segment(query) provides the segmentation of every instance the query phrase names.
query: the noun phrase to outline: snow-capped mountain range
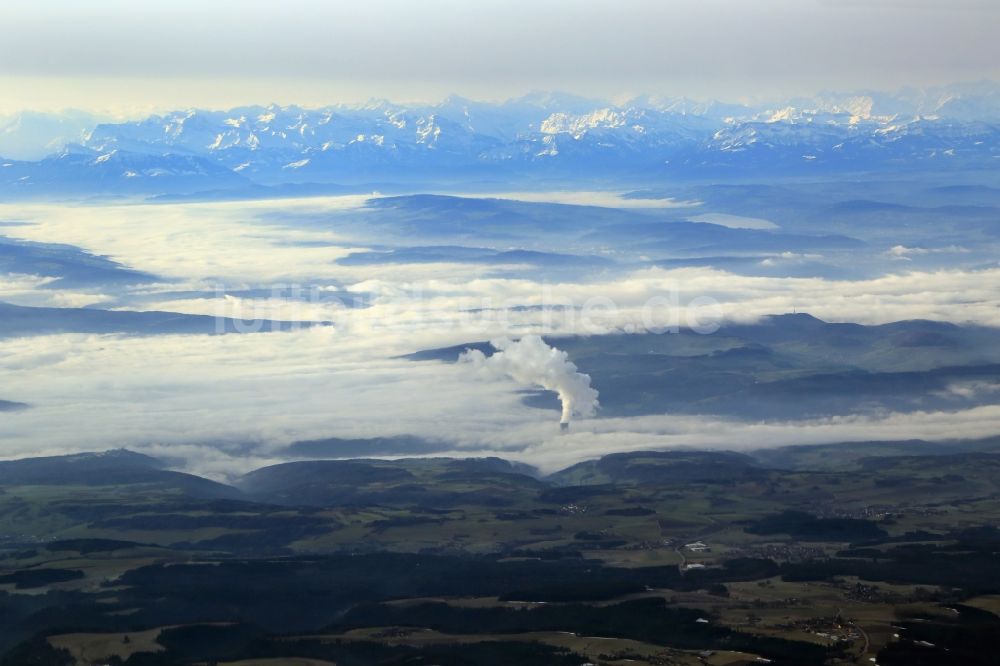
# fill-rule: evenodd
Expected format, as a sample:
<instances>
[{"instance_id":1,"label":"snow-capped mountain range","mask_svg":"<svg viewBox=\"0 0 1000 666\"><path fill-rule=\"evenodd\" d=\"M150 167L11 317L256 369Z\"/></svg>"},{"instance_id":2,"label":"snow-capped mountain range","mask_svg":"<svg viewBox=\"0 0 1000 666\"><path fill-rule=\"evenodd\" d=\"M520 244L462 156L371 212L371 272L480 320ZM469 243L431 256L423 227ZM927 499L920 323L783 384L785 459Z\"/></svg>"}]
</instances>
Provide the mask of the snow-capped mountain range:
<instances>
[{"instance_id":1,"label":"snow-capped mountain range","mask_svg":"<svg viewBox=\"0 0 1000 666\"><path fill-rule=\"evenodd\" d=\"M435 105L400 105L385 101L314 108L291 106L249 106L222 111L191 109L125 122L99 122L83 114L23 114L0 123L0 191L12 194L147 194L190 192L293 183L429 182L472 178L517 180L541 177L713 176L764 173L793 174L821 171L865 171L887 167L913 169L994 168L1000 155L1000 84L986 83L893 93L824 94L762 107L644 96L617 105L568 95L538 93L496 104L451 97Z\"/></svg>"}]
</instances>

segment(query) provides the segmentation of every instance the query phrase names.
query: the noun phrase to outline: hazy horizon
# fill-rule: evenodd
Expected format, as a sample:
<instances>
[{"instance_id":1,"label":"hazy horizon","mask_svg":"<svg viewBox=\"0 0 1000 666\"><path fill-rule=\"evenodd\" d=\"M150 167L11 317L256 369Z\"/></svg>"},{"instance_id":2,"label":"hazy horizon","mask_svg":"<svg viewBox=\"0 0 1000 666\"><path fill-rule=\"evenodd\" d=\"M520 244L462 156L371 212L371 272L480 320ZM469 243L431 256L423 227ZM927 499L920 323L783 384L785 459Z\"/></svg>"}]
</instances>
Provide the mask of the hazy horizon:
<instances>
[{"instance_id":1,"label":"hazy horizon","mask_svg":"<svg viewBox=\"0 0 1000 666\"><path fill-rule=\"evenodd\" d=\"M217 112L248 107L296 107L312 110L338 106L354 109L381 102L411 108L439 106L454 97L480 104L501 105L536 95L566 96L591 101L595 104L622 107L647 97L655 101L672 100L686 100L696 103L714 102L762 109L777 110L790 103L827 96L832 97L854 95L900 95L914 91L922 93L938 90L984 86L1000 87L1000 78L976 80L956 80L926 86L902 85L891 88L823 89L790 93L786 96L734 97L685 94L683 90L671 94L640 91L613 96L589 95L579 91L560 89L526 89L494 97L470 95L454 90L440 95L423 98L405 98L380 95L352 98L317 98L311 101L304 101L272 95L238 101L213 103L206 98L205 103L183 103L111 108L81 105L62 106L41 104L5 107L0 100L0 119L13 118L25 113L34 113L54 116L76 114L90 116L97 121L120 122L144 119L153 116L194 109ZM5 82L0 76L0 87Z\"/></svg>"},{"instance_id":2,"label":"hazy horizon","mask_svg":"<svg viewBox=\"0 0 1000 666\"><path fill-rule=\"evenodd\" d=\"M262 2L244 3L236 13L221 3L178 2L168 7L103 0L81 7L59 0L41 7L21 2L6 3L0 12L0 112L78 108L124 117L179 107L221 108L257 103L316 105L384 98L400 101L432 101L453 94L487 101L515 97L532 90L563 90L586 96L617 100L640 94L755 101L816 93L820 90L895 90L904 86L927 87L955 81L1000 80L1000 50L993 29L999 10L993 3L965 0L943 6L933 3L768 0L750 7L720 0L696 3L629 0L614 7L558 0L538 6L521 1L478 3L473 7L442 0L418 7L398 0L385 0L360 7L346 3L289 0L278 14Z\"/></svg>"}]
</instances>

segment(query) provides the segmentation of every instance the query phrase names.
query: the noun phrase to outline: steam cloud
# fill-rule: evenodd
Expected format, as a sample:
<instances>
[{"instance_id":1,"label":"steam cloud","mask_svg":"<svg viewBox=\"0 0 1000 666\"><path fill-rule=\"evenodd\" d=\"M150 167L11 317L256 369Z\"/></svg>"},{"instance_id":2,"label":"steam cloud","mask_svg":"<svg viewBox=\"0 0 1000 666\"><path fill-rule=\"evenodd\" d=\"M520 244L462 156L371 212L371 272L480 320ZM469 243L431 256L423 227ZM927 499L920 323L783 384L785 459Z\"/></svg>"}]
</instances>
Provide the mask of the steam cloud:
<instances>
[{"instance_id":1,"label":"steam cloud","mask_svg":"<svg viewBox=\"0 0 1000 666\"><path fill-rule=\"evenodd\" d=\"M520 383L539 386L557 393L562 405L561 423L569 423L573 416L589 417L595 413L598 407L598 392L590 386L591 379L588 375L578 372L577 366L568 360L567 352L548 346L538 335L528 335L515 342L505 338L490 342L497 352L488 357L479 350L468 350L460 356L460 361L470 363L483 374L494 377L508 377Z\"/></svg>"}]
</instances>

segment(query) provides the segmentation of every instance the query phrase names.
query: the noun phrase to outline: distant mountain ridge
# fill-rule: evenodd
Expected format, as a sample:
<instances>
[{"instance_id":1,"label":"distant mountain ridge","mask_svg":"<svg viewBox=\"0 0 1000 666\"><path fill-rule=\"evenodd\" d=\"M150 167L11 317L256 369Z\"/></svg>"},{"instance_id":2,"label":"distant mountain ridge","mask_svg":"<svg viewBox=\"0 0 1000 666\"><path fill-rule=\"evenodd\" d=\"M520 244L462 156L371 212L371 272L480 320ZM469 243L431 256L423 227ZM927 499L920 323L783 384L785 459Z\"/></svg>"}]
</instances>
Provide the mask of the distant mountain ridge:
<instances>
[{"instance_id":1,"label":"distant mountain ridge","mask_svg":"<svg viewBox=\"0 0 1000 666\"><path fill-rule=\"evenodd\" d=\"M913 320L877 325L826 322L803 312L766 316L753 323L722 322L716 332L705 334L682 328L667 336L653 332L594 336L548 336L545 341L563 351L601 394L600 417L625 417L661 414L695 414L754 419L807 419L846 415L966 408L994 403L996 394L990 389L1000 376L1000 356L994 355L1000 329L933 321ZM461 345L420 351L403 357L416 361L455 362L466 348L478 349L489 356L494 348L479 340ZM523 403L541 409L555 409L551 393L532 393L524 396Z\"/></svg>"},{"instance_id":2,"label":"distant mountain ridge","mask_svg":"<svg viewBox=\"0 0 1000 666\"><path fill-rule=\"evenodd\" d=\"M189 109L127 122L97 123L88 131L78 132L81 120L17 118L3 126L0 153L26 154L25 142L50 147L63 141L63 150L38 161L4 160L0 166L0 192L24 196L57 194L178 194L212 190L230 191L285 184L336 183L360 185L386 179L402 183L478 178L584 177L602 175L738 175L762 170L776 174L861 170L887 166L899 168L992 168L1000 152L1000 85L986 83L894 93L825 94L762 107L644 96L619 104L540 92L501 103L480 102L453 96L436 105L400 105L386 101L312 108L273 105L240 107L224 111ZM67 125L80 138L68 141Z\"/></svg>"},{"instance_id":3,"label":"distant mountain ridge","mask_svg":"<svg viewBox=\"0 0 1000 666\"><path fill-rule=\"evenodd\" d=\"M231 318L158 311L105 310L93 308L57 308L22 306L0 302L0 338L73 333L144 335L192 334L211 335L288 331L317 326L330 326L330 322L259 320L246 322Z\"/></svg>"},{"instance_id":4,"label":"distant mountain ridge","mask_svg":"<svg viewBox=\"0 0 1000 666\"><path fill-rule=\"evenodd\" d=\"M726 483L759 479L776 470L854 470L873 465L917 458L935 459L950 456L997 455L1000 450L1000 437L982 439L904 440L797 445L751 450L744 452L690 449L633 451L605 454L544 475L531 466L497 457L395 457L383 459L360 455L336 459L304 459L261 467L223 483L189 473L171 470L163 460L124 449L0 461L0 487L24 485L63 486L152 486L191 497L252 501L276 505L311 506L355 505L359 502L397 502L441 508L452 502L474 502L467 493L482 493L480 499L501 507L506 505L503 499L522 492L535 493L549 491L559 494L558 488L615 484L696 483ZM455 493L454 483L463 491Z\"/></svg>"},{"instance_id":5,"label":"distant mountain ridge","mask_svg":"<svg viewBox=\"0 0 1000 666\"><path fill-rule=\"evenodd\" d=\"M165 469L165 464L155 458L123 449L100 452L90 452L59 456L28 458L0 462L0 486L21 484L28 485L69 485L94 486L142 484L176 490L196 497L233 497L239 494L228 486L197 476Z\"/></svg>"}]
</instances>

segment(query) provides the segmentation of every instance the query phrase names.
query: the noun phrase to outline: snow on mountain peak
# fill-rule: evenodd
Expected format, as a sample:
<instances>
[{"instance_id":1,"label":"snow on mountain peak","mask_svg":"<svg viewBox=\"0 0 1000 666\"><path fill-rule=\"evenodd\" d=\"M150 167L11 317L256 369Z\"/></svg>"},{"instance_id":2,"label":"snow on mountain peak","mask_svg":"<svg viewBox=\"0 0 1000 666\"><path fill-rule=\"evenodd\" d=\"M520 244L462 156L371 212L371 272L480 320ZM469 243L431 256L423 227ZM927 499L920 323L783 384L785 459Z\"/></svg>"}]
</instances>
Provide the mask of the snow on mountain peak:
<instances>
[{"instance_id":1,"label":"snow on mountain peak","mask_svg":"<svg viewBox=\"0 0 1000 666\"><path fill-rule=\"evenodd\" d=\"M117 152L117 150L113 150L109 152L101 155L96 158L93 163L96 165L105 163L109 161Z\"/></svg>"},{"instance_id":2,"label":"snow on mountain peak","mask_svg":"<svg viewBox=\"0 0 1000 666\"><path fill-rule=\"evenodd\" d=\"M608 108L602 108L585 115L573 115L562 112L551 114L541 123L540 130L543 134L549 134L568 133L573 135L577 138L588 130L599 128L616 128L625 126L627 122L625 114L621 111Z\"/></svg>"},{"instance_id":3,"label":"snow on mountain peak","mask_svg":"<svg viewBox=\"0 0 1000 666\"><path fill-rule=\"evenodd\" d=\"M474 167L508 169L527 174L535 163L577 175L599 167L738 170L768 168L800 169L805 161L837 168L873 168L887 160L945 160L960 164L995 163L1000 137L1000 86L923 91L830 93L764 106L697 102L683 98L640 97L618 104L542 92L496 104L452 96L438 104L400 105L377 99L361 105L334 105L314 109L291 106L247 106L224 110L182 110L132 121L94 124L67 140L62 133L79 125L28 116L0 125L0 156L8 145L16 158L29 140L56 150L68 147L60 159L66 168L110 166L134 184L203 171L229 182L281 183L308 177L316 182L346 182L352 178L399 177ZM38 183L43 174L18 165L3 170L11 183L15 177Z\"/></svg>"},{"instance_id":4,"label":"snow on mountain peak","mask_svg":"<svg viewBox=\"0 0 1000 666\"><path fill-rule=\"evenodd\" d=\"M794 121L799 114L794 107L789 106L774 112L765 121L769 123L784 122L789 122Z\"/></svg>"}]
</instances>

